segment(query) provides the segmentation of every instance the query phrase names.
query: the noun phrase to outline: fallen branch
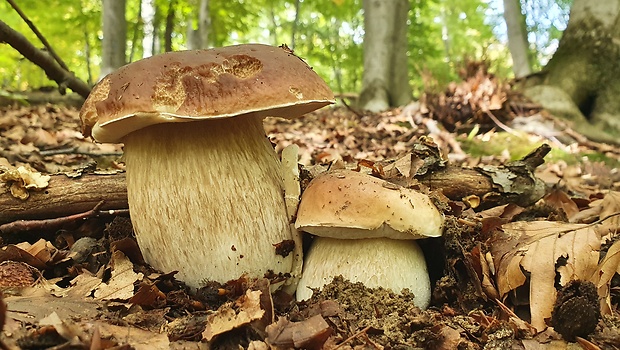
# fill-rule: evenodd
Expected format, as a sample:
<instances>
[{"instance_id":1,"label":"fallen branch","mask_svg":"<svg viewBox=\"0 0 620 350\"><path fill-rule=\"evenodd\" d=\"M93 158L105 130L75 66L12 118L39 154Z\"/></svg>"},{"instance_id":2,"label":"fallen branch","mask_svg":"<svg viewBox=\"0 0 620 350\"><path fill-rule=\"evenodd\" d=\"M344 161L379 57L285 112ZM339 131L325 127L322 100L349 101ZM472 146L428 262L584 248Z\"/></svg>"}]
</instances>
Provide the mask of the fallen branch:
<instances>
[{"instance_id":1,"label":"fallen branch","mask_svg":"<svg viewBox=\"0 0 620 350\"><path fill-rule=\"evenodd\" d=\"M38 49L21 34L10 27L4 22L0 20L0 43L6 43L22 54L27 59L43 69L48 77L57 83L61 89L61 92L66 86L85 98L89 95L91 89L86 83L79 79L72 73L64 69L48 54L43 51Z\"/></svg>"},{"instance_id":2,"label":"fallen branch","mask_svg":"<svg viewBox=\"0 0 620 350\"><path fill-rule=\"evenodd\" d=\"M48 187L41 191L31 191L28 199L23 201L12 196L5 184L0 182L0 225L19 220L37 220L63 217L89 211L101 201L105 202L100 210L111 210L128 209L125 179L125 173L111 175L86 174L78 178L70 178L64 175L52 175Z\"/></svg>"},{"instance_id":3,"label":"fallen branch","mask_svg":"<svg viewBox=\"0 0 620 350\"><path fill-rule=\"evenodd\" d=\"M50 219L36 220L20 220L5 224L0 225L0 234L4 235L9 234L27 231L31 231L35 230L40 231L46 231L57 230L69 223L96 217L111 216L124 215L128 215L128 209L102 211L101 208L105 202L101 201L92 209L83 213Z\"/></svg>"}]
</instances>

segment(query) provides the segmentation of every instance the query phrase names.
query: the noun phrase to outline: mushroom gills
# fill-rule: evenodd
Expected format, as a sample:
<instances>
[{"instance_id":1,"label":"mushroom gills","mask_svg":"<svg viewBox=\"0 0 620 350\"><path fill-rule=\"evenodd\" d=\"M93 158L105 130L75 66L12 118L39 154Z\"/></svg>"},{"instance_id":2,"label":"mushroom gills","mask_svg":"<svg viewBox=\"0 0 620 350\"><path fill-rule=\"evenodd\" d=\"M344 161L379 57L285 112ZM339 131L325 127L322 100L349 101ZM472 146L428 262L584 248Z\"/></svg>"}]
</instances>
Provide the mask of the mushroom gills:
<instances>
[{"instance_id":1,"label":"mushroom gills","mask_svg":"<svg viewBox=\"0 0 620 350\"><path fill-rule=\"evenodd\" d=\"M127 183L131 217L138 243L146 261L155 268L164 272L179 271L177 278L196 288L207 280L225 282L245 274L251 277L262 277L269 271L276 273L290 273L292 266L292 256L283 257L275 254L274 244L292 239L283 198L283 185L280 173L280 164L270 143L265 135L261 119L252 115L205 121L158 124L133 132L125 137L125 157L127 168Z\"/></svg>"},{"instance_id":2,"label":"mushroom gills","mask_svg":"<svg viewBox=\"0 0 620 350\"><path fill-rule=\"evenodd\" d=\"M308 300L312 295L311 288L320 289L325 285L331 282L334 277L339 275L352 282L360 282L371 288L383 287L399 294L405 288L415 295L415 304L424 310L430 304L431 290L430 281L423 252L415 240L398 240L386 238L364 239L339 239L324 237L315 237L305 259L302 276L297 289L297 300Z\"/></svg>"}]
</instances>

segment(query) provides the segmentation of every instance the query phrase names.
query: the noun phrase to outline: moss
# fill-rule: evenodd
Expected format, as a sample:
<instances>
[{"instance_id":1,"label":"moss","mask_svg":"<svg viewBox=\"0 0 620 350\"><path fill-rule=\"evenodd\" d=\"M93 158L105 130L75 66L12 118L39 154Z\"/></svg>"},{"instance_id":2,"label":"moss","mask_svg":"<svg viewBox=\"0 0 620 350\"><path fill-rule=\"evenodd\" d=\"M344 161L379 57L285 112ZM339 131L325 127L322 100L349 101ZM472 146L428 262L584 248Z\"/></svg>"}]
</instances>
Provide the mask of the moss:
<instances>
[{"instance_id":1,"label":"moss","mask_svg":"<svg viewBox=\"0 0 620 350\"><path fill-rule=\"evenodd\" d=\"M493 156L497 157L501 156L504 151L507 151L510 157L509 161L519 160L545 142L538 140L534 141L530 136L524 134L511 135L513 134L502 132L491 134L487 137L483 137L479 136L471 138L463 136L457 137L464 152L473 157L478 157ZM568 164L575 164L586 161L591 162L601 162L610 167L620 167L620 161L614 158L609 157L603 153L592 151L586 151L574 153L568 152L549 143L552 148L551 152L544 158L548 162L553 162L564 161Z\"/></svg>"}]
</instances>

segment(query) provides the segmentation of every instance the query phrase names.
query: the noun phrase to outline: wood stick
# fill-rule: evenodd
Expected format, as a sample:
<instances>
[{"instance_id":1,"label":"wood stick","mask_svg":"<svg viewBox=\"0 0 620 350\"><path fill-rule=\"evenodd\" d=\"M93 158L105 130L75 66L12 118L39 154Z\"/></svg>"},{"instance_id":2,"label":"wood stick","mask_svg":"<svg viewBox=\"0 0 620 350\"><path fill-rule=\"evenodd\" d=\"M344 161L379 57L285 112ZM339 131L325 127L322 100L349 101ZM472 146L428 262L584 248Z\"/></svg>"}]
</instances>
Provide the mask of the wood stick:
<instances>
[{"instance_id":1,"label":"wood stick","mask_svg":"<svg viewBox=\"0 0 620 350\"><path fill-rule=\"evenodd\" d=\"M77 178L70 178L64 175L52 175L48 187L40 191L30 191L30 197L25 201L12 197L5 183L0 183L0 224L6 223L18 220L27 220L56 218L86 212L93 209L100 201L105 201L100 210L115 210L128 208L125 178L124 172L119 174L107 175L87 174Z\"/></svg>"}]
</instances>

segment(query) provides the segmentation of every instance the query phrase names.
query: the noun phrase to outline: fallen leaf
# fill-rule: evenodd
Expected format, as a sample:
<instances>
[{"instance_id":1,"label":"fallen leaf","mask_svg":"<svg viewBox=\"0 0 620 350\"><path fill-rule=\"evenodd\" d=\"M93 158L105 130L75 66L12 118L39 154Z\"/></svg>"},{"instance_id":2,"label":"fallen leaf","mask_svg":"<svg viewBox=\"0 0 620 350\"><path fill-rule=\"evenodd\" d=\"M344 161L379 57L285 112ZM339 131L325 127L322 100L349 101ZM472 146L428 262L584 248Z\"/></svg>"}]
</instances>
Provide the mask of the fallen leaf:
<instances>
[{"instance_id":1,"label":"fallen leaf","mask_svg":"<svg viewBox=\"0 0 620 350\"><path fill-rule=\"evenodd\" d=\"M554 207L562 209L570 221L575 222L571 220L578 212L579 214L579 209L576 203L569 197L567 193L559 189L555 189L552 191L543 198L544 202Z\"/></svg>"},{"instance_id":2,"label":"fallen leaf","mask_svg":"<svg viewBox=\"0 0 620 350\"><path fill-rule=\"evenodd\" d=\"M105 323L98 323L99 331L102 338L107 338L112 337L120 344L125 344L129 345L136 350L166 350L170 349L170 342L166 333L157 333L134 327L122 326L118 326Z\"/></svg>"},{"instance_id":3,"label":"fallen leaf","mask_svg":"<svg viewBox=\"0 0 620 350\"><path fill-rule=\"evenodd\" d=\"M546 328L545 319L550 317L557 294L555 286L557 274L559 285L564 286L570 281L579 279L584 280L589 279L597 268L601 243L601 238L598 232L593 226L581 224L569 224L557 222L537 221L533 222L517 222L505 224L493 240L491 250L497 269L496 277L499 294L502 299L511 291L525 284L527 280L525 272L529 273L529 292L531 323L539 332Z\"/></svg>"},{"instance_id":4,"label":"fallen leaf","mask_svg":"<svg viewBox=\"0 0 620 350\"><path fill-rule=\"evenodd\" d=\"M296 322L292 322L283 317L279 318L277 322L272 324L267 327L267 343L278 348L291 348L320 349L331 334L332 330L325 320L321 315L315 315L303 321Z\"/></svg>"},{"instance_id":5,"label":"fallen leaf","mask_svg":"<svg viewBox=\"0 0 620 350\"><path fill-rule=\"evenodd\" d=\"M134 294L134 282L142 279L143 275L142 273L135 273L133 270L133 265L129 259L120 251L114 251L111 258L111 265L113 266L112 275L108 283L102 283L96 290L94 295L97 300L129 300Z\"/></svg>"},{"instance_id":6,"label":"fallen leaf","mask_svg":"<svg viewBox=\"0 0 620 350\"><path fill-rule=\"evenodd\" d=\"M203 333L203 339L210 341L216 336L222 334L239 327L250 324L250 322L261 319L265 313L260 304L261 291L257 291L247 290L245 294L238 299L233 303L231 302L223 304L216 312L209 316L206 327Z\"/></svg>"},{"instance_id":7,"label":"fallen leaf","mask_svg":"<svg viewBox=\"0 0 620 350\"><path fill-rule=\"evenodd\" d=\"M608 250L605 256L594 273L591 276L588 280L592 282L596 286L601 305L601 314L612 314L612 307L610 295L611 281L615 274L620 274L620 240L614 243Z\"/></svg>"}]
</instances>

